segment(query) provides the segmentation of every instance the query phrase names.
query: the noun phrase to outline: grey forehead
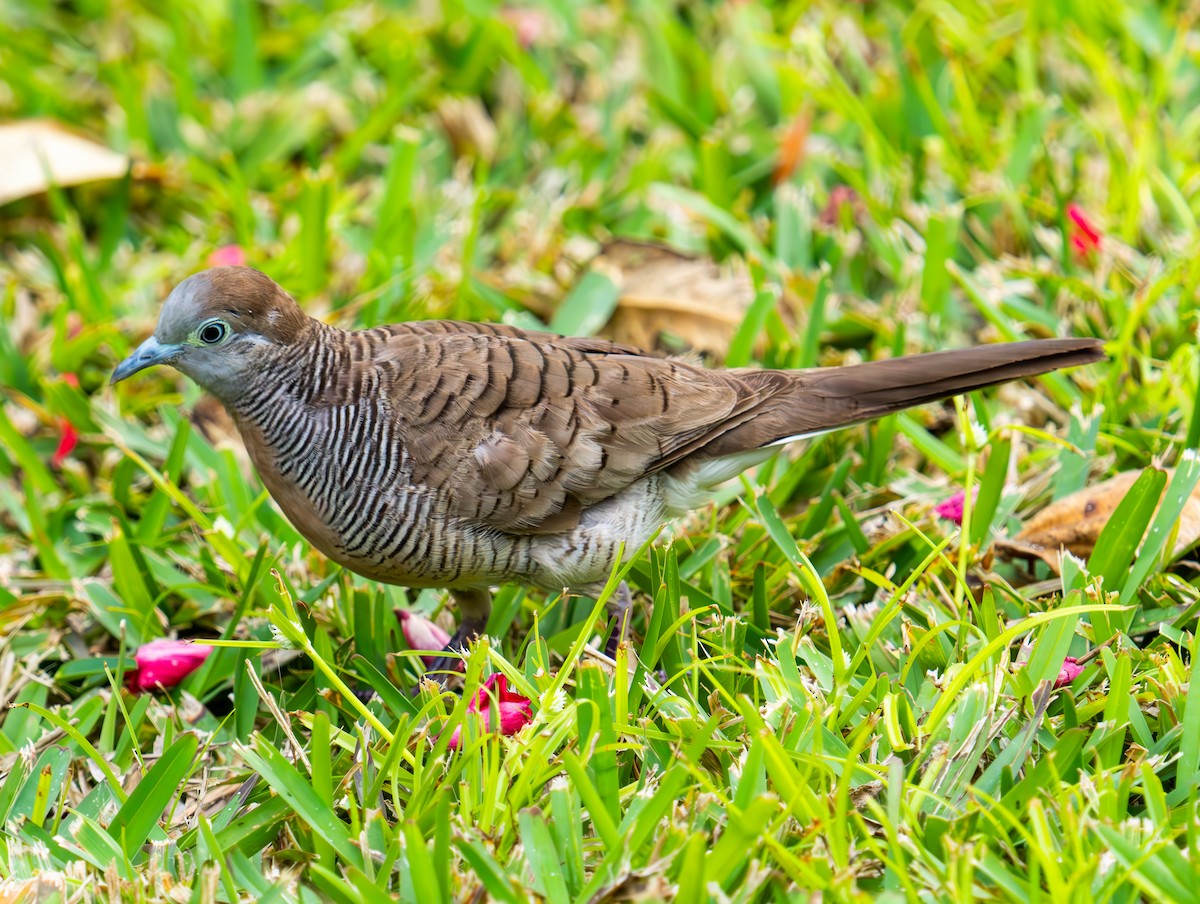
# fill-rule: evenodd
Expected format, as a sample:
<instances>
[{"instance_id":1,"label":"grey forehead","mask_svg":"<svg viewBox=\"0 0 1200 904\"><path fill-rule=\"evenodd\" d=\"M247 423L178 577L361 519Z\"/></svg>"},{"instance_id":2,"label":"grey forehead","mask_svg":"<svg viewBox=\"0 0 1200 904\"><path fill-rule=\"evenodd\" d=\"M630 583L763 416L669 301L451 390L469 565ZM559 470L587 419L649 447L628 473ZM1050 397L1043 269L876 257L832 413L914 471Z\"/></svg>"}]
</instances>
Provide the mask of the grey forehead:
<instances>
[{"instance_id":1,"label":"grey forehead","mask_svg":"<svg viewBox=\"0 0 1200 904\"><path fill-rule=\"evenodd\" d=\"M210 280L203 278L206 274L200 273L187 278L178 284L168 296L161 312L155 334L160 341L178 342L187 337L212 310L213 293Z\"/></svg>"}]
</instances>

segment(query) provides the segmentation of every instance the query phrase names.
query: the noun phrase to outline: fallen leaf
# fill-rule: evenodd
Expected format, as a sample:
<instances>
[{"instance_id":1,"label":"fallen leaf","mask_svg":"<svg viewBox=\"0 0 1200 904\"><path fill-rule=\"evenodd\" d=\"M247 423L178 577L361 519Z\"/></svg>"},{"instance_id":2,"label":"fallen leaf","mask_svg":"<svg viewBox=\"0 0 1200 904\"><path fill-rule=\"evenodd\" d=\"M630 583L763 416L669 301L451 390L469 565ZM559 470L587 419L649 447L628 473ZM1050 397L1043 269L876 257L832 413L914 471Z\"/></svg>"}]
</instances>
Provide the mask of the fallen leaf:
<instances>
[{"instance_id":1,"label":"fallen leaf","mask_svg":"<svg viewBox=\"0 0 1200 904\"><path fill-rule=\"evenodd\" d=\"M735 263L719 265L710 259L689 256L659 245L619 240L606 246L590 264L590 268L605 273L618 285L621 293L617 307L604 332L615 341L646 349L679 350L664 346L662 336L676 337L694 352L721 358L755 297L753 282L745 268Z\"/></svg>"},{"instance_id":2,"label":"fallen leaf","mask_svg":"<svg viewBox=\"0 0 1200 904\"><path fill-rule=\"evenodd\" d=\"M130 163L128 157L92 141L74 134L55 123L44 120L28 120L0 125L0 158L5 164L0 170L0 205L46 191L51 185L68 186L94 181L121 178L127 173Z\"/></svg>"},{"instance_id":3,"label":"fallen leaf","mask_svg":"<svg viewBox=\"0 0 1200 904\"><path fill-rule=\"evenodd\" d=\"M1060 550L1064 549L1083 560L1092 553L1099 535L1126 494L1141 474L1140 469L1121 473L1101 483L1087 487L1051 504L1031 518L1017 535L1007 540L998 540L995 544L996 551L1005 558L1042 559L1057 575L1060 562ZM1200 485L1185 504L1179 520L1179 528L1173 553L1176 557L1200 540ZM1166 469L1169 476L1173 474L1173 469Z\"/></svg>"}]
</instances>

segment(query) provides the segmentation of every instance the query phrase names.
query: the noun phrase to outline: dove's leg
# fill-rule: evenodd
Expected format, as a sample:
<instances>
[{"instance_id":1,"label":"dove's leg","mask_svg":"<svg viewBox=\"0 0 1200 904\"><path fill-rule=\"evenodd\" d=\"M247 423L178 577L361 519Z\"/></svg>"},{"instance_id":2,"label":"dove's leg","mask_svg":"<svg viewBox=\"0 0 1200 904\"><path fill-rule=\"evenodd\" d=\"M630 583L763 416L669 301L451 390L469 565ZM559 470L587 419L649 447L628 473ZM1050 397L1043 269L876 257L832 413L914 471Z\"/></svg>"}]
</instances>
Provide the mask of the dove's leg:
<instances>
[{"instance_id":1,"label":"dove's leg","mask_svg":"<svg viewBox=\"0 0 1200 904\"><path fill-rule=\"evenodd\" d=\"M485 633L491 610L491 593L485 589L471 589L469 590L452 590L451 595L455 602L459 613L459 626L445 647L446 653L457 653L466 651L471 640ZM463 660L455 655L444 655L439 657L428 667L427 671L462 671Z\"/></svg>"},{"instance_id":2,"label":"dove's leg","mask_svg":"<svg viewBox=\"0 0 1200 904\"><path fill-rule=\"evenodd\" d=\"M632 614L632 607L633 603L631 591L625 581L621 581L616 590L610 597L606 604L607 613L616 620L614 626L605 646L605 653L611 657L615 657L618 645L629 638L629 624Z\"/></svg>"}]
</instances>

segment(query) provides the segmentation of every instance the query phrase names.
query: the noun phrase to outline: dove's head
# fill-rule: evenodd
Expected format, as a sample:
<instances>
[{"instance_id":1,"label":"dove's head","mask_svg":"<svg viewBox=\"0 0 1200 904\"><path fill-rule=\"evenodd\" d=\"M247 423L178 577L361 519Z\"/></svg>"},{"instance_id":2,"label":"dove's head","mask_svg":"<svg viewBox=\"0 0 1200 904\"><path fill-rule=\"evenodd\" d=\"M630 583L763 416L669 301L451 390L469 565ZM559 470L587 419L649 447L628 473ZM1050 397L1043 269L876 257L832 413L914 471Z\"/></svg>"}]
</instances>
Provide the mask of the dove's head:
<instances>
[{"instance_id":1,"label":"dove's head","mask_svg":"<svg viewBox=\"0 0 1200 904\"><path fill-rule=\"evenodd\" d=\"M234 402L251 384L263 366L283 349L303 341L317 323L306 316L292 298L265 274L247 267L219 267L199 272L180 283L169 295L163 307L154 334L116 367L109 382L114 384L150 366L168 363L225 402Z\"/></svg>"}]
</instances>

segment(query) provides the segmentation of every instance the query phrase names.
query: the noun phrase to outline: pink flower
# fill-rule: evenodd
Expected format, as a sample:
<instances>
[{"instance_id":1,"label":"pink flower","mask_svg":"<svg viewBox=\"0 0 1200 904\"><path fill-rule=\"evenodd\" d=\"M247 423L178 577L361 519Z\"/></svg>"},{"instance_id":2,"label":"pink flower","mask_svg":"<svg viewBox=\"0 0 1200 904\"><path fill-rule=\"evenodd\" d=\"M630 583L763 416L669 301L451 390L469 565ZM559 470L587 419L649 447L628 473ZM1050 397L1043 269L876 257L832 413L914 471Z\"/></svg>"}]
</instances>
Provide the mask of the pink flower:
<instances>
[{"instance_id":1,"label":"pink flower","mask_svg":"<svg viewBox=\"0 0 1200 904\"><path fill-rule=\"evenodd\" d=\"M508 689L506 677L502 674L493 674L485 682L467 708L467 719L474 714L479 717L487 731L494 731L498 728L500 734L506 736L513 735L533 720L530 700ZM449 749L457 749L461 739L461 726L454 729L449 742ZM494 703L498 713L494 718L491 711Z\"/></svg>"},{"instance_id":2,"label":"pink flower","mask_svg":"<svg viewBox=\"0 0 1200 904\"><path fill-rule=\"evenodd\" d=\"M548 35L551 27L551 22L547 14L538 9L530 7L518 7L502 10L501 15L510 25L514 31L518 42L522 49L528 50L539 43L543 43L542 39Z\"/></svg>"},{"instance_id":3,"label":"pink flower","mask_svg":"<svg viewBox=\"0 0 1200 904\"><path fill-rule=\"evenodd\" d=\"M211 267L245 266L247 261L246 253L239 245L226 245L215 250L207 257L207 264Z\"/></svg>"},{"instance_id":4,"label":"pink flower","mask_svg":"<svg viewBox=\"0 0 1200 904\"><path fill-rule=\"evenodd\" d=\"M1069 231L1070 242L1077 257L1085 258L1099 250L1102 234L1080 207L1075 204L1069 204L1066 210L1067 215L1071 222L1071 227Z\"/></svg>"},{"instance_id":5,"label":"pink flower","mask_svg":"<svg viewBox=\"0 0 1200 904\"><path fill-rule=\"evenodd\" d=\"M400 622L405 641L410 649L416 651L440 651L445 649L450 640L450 635L435 623L406 609L396 609L395 613ZM421 657L427 666L432 665L437 656L432 654Z\"/></svg>"},{"instance_id":6,"label":"pink flower","mask_svg":"<svg viewBox=\"0 0 1200 904\"><path fill-rule=\"evenodd\" d=\"M126 685L130 690L147 691L160 687L167 688L175 686L201 666L206 659L213 651L213 647L188 641L157 639L138 648L135 654L136 667L126 673Z\"/></svg>"},{"instance_id":7,"label":"pink flower","mask_svg":"<svg viewBox=\"0 0 1200 904\"><path fill-rule=\"evenodd\" d=\"M1061 688L1069 684L1084 670L1084 666L1078 663L1076 658L1068 656L1065 660L1054 683L1054 689Z\"/></svg>"},{"instance_id":8,"label":"pink flower","mask_svg":"<svg viewBox=\"0 0 1200 904\"><path fill-rule=\"evenodd\" d=\"M939 517L953 522L961 526L964 514L965 498L965 490L960 490L955 494L934 507L934 513Z\"/></svg>"},{"instance_id":9,"label":"pink flower","mask_svg":"<svg viewBox=\"0 0 1200 904\"><path fill-rule=\"evenodd\" d=\"M831 189L827 202L818 218L818 223L829 228L838 225L841 221L843 208L849 205L856 220L862 204L861 200L853 188L843 184L839 184Z\"/></svg>"}]
</instances>

